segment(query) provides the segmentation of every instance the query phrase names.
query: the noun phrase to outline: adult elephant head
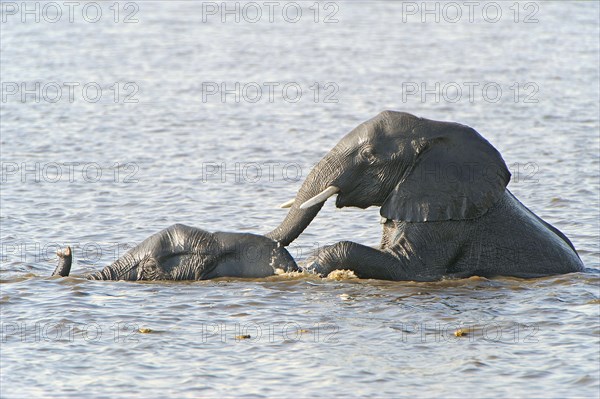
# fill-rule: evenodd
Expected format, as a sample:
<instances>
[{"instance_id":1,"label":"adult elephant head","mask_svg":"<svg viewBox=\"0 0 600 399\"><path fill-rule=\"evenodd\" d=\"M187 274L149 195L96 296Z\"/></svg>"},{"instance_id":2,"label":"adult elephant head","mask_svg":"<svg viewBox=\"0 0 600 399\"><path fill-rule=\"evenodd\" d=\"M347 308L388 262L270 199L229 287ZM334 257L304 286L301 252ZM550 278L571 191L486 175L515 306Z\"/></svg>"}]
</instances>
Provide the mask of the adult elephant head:
<instances>
[{"instance_id":1,"label":"adult elephant head","mask_svg":"<svg viewBox=\"0 0 600 399\"><path fill-rule=\"evenodd\" d=\"M503 195L510 178L510 174L499 152L472 128L457 123L439 122L416 117L408 113L385 111L361 124L349 133L314 167L298 192L284 221L267 236L286 246L297 238L311 222L328 198L337 194L336 204L338 208L350 206L365 208L372 206L380 206L381 217L398 221L419 222L474 219L482 215Z\"/></svg>"}]
</instances>

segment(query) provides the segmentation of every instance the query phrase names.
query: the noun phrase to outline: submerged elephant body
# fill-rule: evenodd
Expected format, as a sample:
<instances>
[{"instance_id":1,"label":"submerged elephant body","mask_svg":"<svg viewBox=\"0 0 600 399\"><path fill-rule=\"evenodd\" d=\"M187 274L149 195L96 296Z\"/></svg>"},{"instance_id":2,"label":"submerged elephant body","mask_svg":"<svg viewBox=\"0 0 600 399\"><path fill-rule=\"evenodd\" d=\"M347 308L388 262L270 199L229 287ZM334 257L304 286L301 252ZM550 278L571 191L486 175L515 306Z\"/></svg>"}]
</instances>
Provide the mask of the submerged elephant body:
<instances>
[{"instance_id":1,"label":"submerged elephant body","mask_svg":"<svg viewBox=\"0 0 600 399\"><path fill-rule=\"evenodd\" d=\"M510 174L501 156L495 148L473 129L456 123L432 121L401 112L385 111L351 131L313 168L292 202L285 203L291 208L283 223L266 236L288 246L311 222L328 198L337 194L336 204L338 208L349 206L364 208L378 205L384 225L380 249L348 241L343 241L323 248L309 260L307 267L323 276L336 269L350 269L360 278L431 281L445 277L496 276L534 277L580 271L583 265L572 244L560 231L542 220L517 200L506 187L510 179Z\"/></svg>"},{"instance_id":2,"label":"submerged elephant body","mask_svg":"<svg viewBox=\"0 0 600 399\"><path fill-rule=\"evenodd\" d=\"M273 275L276 267L287 271L297 270L296 263L285 248L263 236L251 234L218 232L211 233L201 229L180 224L176 224L149 237L137 246L133 248L112 264L97 272L91 274L86 278L94 280L127 280L131 281L148 280L201 280L224 277L258 278ZM58 255L60 259L59 264L53 275L67 276L70 272L72 257L70 249Z\"/></svg>"},{"instance_id":3,"label":"submerged elephant body","mask_svg":"<svg viewBox=\"0 0 600 399\"><path fill-rule=\"evenodd\" d=\"M491 277L501 275L529 278L580 271L582 264L571 243L564 235L535 215L506 190L505 194L489 212L479 218L471 220L417 223L388 220L383 224L383 233L380 248L376 249L345 241L326 247L312 259L309 268L324 276L336 269L351 269L358 277L391 280L433 281L443 278L461 278L473 276ZM365 262L364 258L377 259L376 263ZM500 231L511 231L513 234L498 234Z\"/></svg>"}]
</instances>

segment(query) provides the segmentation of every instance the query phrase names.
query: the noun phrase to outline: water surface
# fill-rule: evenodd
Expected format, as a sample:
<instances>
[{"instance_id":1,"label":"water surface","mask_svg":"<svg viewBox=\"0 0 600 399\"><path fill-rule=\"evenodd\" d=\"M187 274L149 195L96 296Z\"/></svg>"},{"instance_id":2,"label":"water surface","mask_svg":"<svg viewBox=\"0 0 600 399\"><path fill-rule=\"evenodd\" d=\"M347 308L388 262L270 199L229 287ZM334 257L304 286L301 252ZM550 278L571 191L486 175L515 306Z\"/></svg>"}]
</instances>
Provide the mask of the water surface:
<instances>
[{"instance_id":1,"label":"water surface","mask_svg":"<svg viewBox=\"0 0 600 399\"><path fill-rule=\"evenodd\" d=\"M277 15L272 23L265 16L255 23L202 13L204 2L137 2L136 23L121 22L133 9L122 8L117 24L108 3L102 3L103 19L93 24L76 13L74 22L26 22L9 15L1 27L2 83L78 83L71 102L66 93L56 103L51 90L38 98L8 95L1 103L2 166L1 217L2 257L0 295L2 311L1 391L2 397L279 397L354 396L597 397L599 390L599 160L598 3L538 2L533 24L522 22L533 10L520 3L519 22L514 22L512 3L503 3L500 21L493 23L478 15L471 23L465 14L458 22L421 20L421 14L403 14L403 3L347 2L321 3L316 23L311 2L303 2L303 17L294 24ZM175 222L214 230L266 233L276 226L286 214L276 206L292 197L311 167L349 130L385 109L402 110L433 119L457 121L475 127L501 152L513 175L509 189L531 209L571 238L588 268L586 272L531 280L476 278L428 283L280 276L254 281L234 280L172 283L90 282L78 277L112 262L126 247ZM376 246L381 235L377 209L336 209L330 202L289 250L300 261L320 246L347 239ZM55 264L54 249L68 244L74 247L76 260L72 278L48 278ZM236 81L248 90L237 102L234 95L207 94L216 87L235 88ZM100 85L103 96L95 103L78 90L91 82ZM287 83L301 88L303 96L294 102L280 93ZM251 89L278 83L271 102L265 90L258 102ZM497 100L492 90L498 86L503 92ZM439 96L422 92L437 87Z\"/></svg>"}]
</instances>

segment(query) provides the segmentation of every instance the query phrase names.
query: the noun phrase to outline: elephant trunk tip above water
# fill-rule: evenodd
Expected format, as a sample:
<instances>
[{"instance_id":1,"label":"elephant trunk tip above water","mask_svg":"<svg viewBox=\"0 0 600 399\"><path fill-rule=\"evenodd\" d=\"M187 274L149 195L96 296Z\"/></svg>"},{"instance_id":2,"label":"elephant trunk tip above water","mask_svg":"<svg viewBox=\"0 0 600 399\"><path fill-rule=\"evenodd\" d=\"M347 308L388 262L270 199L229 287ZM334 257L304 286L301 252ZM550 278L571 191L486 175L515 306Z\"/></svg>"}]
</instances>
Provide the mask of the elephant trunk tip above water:
<instances>
[{"instance_id":1,"label":"elephant trunk tip above water","mask_svg":"<svg viewBox=\"0 0 600 399\"><path fill-rule=\"evenodd\" d=\"M435 280L445 277L492 276L499 275L530 277L581 271L583 265L572 244L564 234L537 216L514 197L507 188L511 176L500 153L474 129L457 123L433 121L402 112L385 111L353 129L312 169L294 199L281 205L290 209L283 222L266 236L287 246L303 232L316 216L327 199L336 194L336 207L379 207L383 223L381 246L377 249L346 241L325 247L312 257L307 267L322 274L341 268L353 270L358 277L394 280Z\"/></svg>"}]
</instances>

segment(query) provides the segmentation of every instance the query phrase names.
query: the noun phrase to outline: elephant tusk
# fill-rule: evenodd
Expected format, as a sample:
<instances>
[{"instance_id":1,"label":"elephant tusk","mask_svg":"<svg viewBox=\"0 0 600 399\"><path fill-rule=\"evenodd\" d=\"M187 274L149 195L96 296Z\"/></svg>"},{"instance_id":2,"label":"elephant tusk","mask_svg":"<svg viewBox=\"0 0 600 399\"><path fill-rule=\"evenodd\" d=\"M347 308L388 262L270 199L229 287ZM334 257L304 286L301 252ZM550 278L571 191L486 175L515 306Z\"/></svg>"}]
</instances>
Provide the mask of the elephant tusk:
<instances>
[{"instance_id":1,"label":"elephant tusk","mask_svg":"<svg viewBox=\"0 0 600 399\"><path fill-rule=\"evenodd\" d=\"M290 200L289 200L285 202L278 206L281 208L289 208L294 204L295 200L295 198Z\"/></svg>"},{"instance_id":2,"label":"elephant tusk","mask_svg":"<svg viewBox=\"0 0 600 399\"><path fill-rule=\"evenodd\" d=\"M329 186L324 190L320 193L300 205L299 209L305 209L326 201L330 197L341 190L337 187L333 186Z\"/></svg>"}]
</instances>

